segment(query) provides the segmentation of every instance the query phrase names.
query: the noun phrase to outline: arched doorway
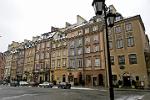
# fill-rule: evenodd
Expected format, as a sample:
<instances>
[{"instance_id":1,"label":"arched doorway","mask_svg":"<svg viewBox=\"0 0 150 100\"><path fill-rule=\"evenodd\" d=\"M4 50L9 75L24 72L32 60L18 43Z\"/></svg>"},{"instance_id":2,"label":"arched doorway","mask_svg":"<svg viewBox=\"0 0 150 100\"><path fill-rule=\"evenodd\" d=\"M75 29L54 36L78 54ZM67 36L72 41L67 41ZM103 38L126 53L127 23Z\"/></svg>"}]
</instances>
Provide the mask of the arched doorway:
<instances>
[{"instance_id":1,"label":"arched doorway","mask_svg":"<svg viewBox=\"0 0 150 100\"><path fill-rule=\"evenodd\" d=\"M67 76L63 75L62 82L66 82L66 77Z\"/></svg>"},{"instance_id":2,"label":"arched doorway","mask_svg":"<svg viewBox=\"0 0 150 100\"><path fill-rule=\"evenodd\" d=\"M103 80L103 75L101 74L99 74L98 77L99 82L98 83L99 86L103 86L104 85Z\"/></svg>"},{"instance_id":3,"label":"arched doorway","mask_svg":"<svg viewBox=\"0 0 150 100\"><path fill-rule=\"evenodd\" d=\"M131 85L131 78L129 74L130 73L124 73L122 77L123 79L123 86L128 87L132 86Z\"/></svg>"},{"instance_id":4,"label":"arched doorway","mask_svg":"<svg viewBox=\"0 0 150 100\"><path fill-rule=\"evenodd\" d=\"M73 78L74 80L74 75L73 77L72 73L69 73L68 80L69 83L74 81Z\"/></svg>"}]
</instances>

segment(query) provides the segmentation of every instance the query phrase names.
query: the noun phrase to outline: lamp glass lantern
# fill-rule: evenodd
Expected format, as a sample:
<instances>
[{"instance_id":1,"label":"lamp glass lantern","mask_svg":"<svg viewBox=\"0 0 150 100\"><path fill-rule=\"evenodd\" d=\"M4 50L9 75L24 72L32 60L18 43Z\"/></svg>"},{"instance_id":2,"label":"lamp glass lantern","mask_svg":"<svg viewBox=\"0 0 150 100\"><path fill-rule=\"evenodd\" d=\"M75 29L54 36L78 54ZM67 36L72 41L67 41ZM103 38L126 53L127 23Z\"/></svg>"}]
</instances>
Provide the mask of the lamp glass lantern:
<instances>
[{"instance_id":1,"label":"lamp glass lantern","mask_svg":"<svg viewBox=\"0 0 150 100\"><path fill-rule=\"evenodd\" d=\"M107 15L107 21L108 27L113 27L114 25L114 23L116 15L111 12L110 11Z\"/></svg>"},{"instance_id":2,"label":"lamp glass lantern","mask_svg":"<svg viewBox=\"0 0 150 100\"><path fill-rule=\"evenodd\" d=\"M92 5L95 11L95 14L98 15L102 15L103 11L104 4L105 0L93 0L93 1Z\"/></svg>"}]
</instances>

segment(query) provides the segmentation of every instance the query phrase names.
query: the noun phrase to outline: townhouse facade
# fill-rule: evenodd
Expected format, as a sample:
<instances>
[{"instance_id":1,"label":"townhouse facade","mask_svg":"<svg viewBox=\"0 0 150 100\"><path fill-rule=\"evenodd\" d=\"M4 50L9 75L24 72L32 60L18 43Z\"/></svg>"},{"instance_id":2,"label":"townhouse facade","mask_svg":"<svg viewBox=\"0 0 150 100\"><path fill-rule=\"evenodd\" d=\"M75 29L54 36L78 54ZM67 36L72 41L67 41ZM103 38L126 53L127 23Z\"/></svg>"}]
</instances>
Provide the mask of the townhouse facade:
<instances>
[{"instance_id":1,"label":"townhouse facade","mask_svg":"<svg viewBox=\"0 0 150 100\"><path fill-rule=\"evenodd\" d=\"M5 53L4 51L5 58L6 64L5 62L4 75L4 79L8 81L9 83L10 78L11 64L12 59L12 55L10 51L6 51Z\"/></svg>"},{"instance_id":2,"label":"townhouse facade","mask_svg":"<svg viewBox=\"0 0 150 100\"><path fill-rule=\"evenodd\" d=\"M90 21L86 21L85 19L78 15L77 16L77 23L74 24L66 23L66 27L62 28L56 28L50 32L45 33L40 36L33 37L32 41L24 41L23 43L19 43L13 42L10 47L9 52L6 57L6 63L5 70L6 77L10 75L10 79L17 79L21 80L32 81L40 83L44 81L50 81L56 84L60 82L69 82L73 85L99 86L108 86L108 79L106 49L106 42L105 36L106 36L104 28L105 26L103 20L100 16L91 18ZM140 15L135 16L127 18L123 18L119 12L115 22L114 27L109 29L108 36L109 34L109 47L111 60L111 64L113 76L113 84L115 84L119 81L122 81L122 85L128 87L132 86L134 81L144 82L146 88L150 86L150 48L148 36L145 33L145 28ZM10 69L10 71L6 71L6 70Z\"/></svg>"},{"instance_id":3,"label":"townhouse facade","mask_svg":"<svg viewBox=\"0 0 150 100\"><path fill-rule=\"evenodd\" d=\"M23 75L23 79L29 82L32 81L33 81L33 75L34 65L35 51L35 47L34 42L29 40L25 40L24 43L24 51L25 49L24 54L25 52L24 58L24 62Z\"/></svg>"},{"instance_id":4,"label":"townhouse facade","mask_svg":"<svg viewBox=\"0 0 150 100\"><path fill-rule=\"evenodd\" d=\"M149 46L147 43L149 42L146 34L145 33L145 28L141 18L138 14L137 16L135 16L128 18L121 19L115 23L115 26L111 29L109 31L109 44L111 55L112 69L114 82L116 80L122 80L124 86L131 86L133 81L143 81L146 87L148 87L149 83L148 81L150 77L149 76L149 72L147 68L150 65L146 64L148 63L145 58L147 58L146 57L145 53L149 53ZM149 56L148 54L147 56Z\"/></svg>"},{"instance_id":5,"label":"townhouse facade","mask_svg":"<svg viewBox=\"0 0 150 100\"><path fill-rule=\"evenodd\" d=\"M0 81L4 79L4 76L5 64L6 63L4 53L0 53Z\"/></svg>"}]
</instances>

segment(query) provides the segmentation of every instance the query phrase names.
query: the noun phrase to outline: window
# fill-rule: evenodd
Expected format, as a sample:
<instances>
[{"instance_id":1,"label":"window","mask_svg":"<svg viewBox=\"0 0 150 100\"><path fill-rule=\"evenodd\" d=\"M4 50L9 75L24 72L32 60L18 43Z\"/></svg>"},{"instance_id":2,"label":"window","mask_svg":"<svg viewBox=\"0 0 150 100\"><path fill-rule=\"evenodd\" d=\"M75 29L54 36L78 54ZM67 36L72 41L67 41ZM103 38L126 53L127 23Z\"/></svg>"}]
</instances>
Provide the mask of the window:
<instances>
[{"instance_id":1,"label":"window","mask_svg":"<svg viewBox=\"0 0 150 100\"><path fill-rule=\"evenodd\" d=\"M85 44L91 43L90 42L90 37L86 37L85 40Z\"/></svg>"},{"instance_id":2,"label":"window","mask_svg":"<svg viewBox=\"0 0 150 100\"><path fill-rule=\"evenodd\" d=\"M50 47L50 42L47 42L46 45L46 47Z\"/></svg>"},{"instance_id":3,"label":"window","mask_svg":"<svg viewBox=\"0 0 150 100\"><path fill-rule=\"evenodd\" d=\"M74 68L75 64L75 60L73 59L71 59L70 62L70 67L73 68Z\"/></svg>"},{"instance_id":4,"label":"window","mask_svg":"<svg viewBox=\"0 0 150 100\"><path fill-rule=\"evenodd\" d=\"M65 42L63 42L63 45L66 46L68 44Z\"/></svg>"},{"instance_id":5,"label":"window","mask_svg":"<svg viewBox=\"0 0 150 100\"><path fill-rule=\"evenodd\" d=\"M86 47L85 48L85 53L90 53L90 46Z\"/></svg>"},{"instance_id":6,"label":"window","mask_svg":"<svg viewBox=\"0 0 150 100\"><path fill-rule=\"evenodd\" d=\"M115 19L115 21L120 21L122 19L121 16L117 16Z\"/></svg>"},{"instance_id":7,"label":"window","mask_svg":"<svg viewBox=\"0 0 150 100\"><path fill-rule=\"evenodd\" d=\"M91 59L90 58L86 60L86 67L90 67L91 65Z\"/></svg>"},{"instance_id":8,"label":"window","mask_svg":"<svg viewBox=\"0 0 150 100\"><path fill-rule=\"evenodd\" d=\"M78 55L81 55L82 53L82 48L78 48Z\"/></svg>"},{"instance_id":9,"label":"window","mask_svg":"<svg viewBox=\"0 0 150 100\"><path fill-rule=\"evenodd\" d=\"M60 47L60 43L57 43L57 47Z\"/></svg>"},{"instance_id":10,"label":"window","mask_svg":"<svg viewBox=\"0 0 150 100\"><path fill-rule=\"evenodd\" d=\"M118 49L121 48L123 48L123 39L118 39L117 41L117 45L116 43Z\"/></svg>"},{"instance_id":11,"label":"window","mask_svg":"<svg viewBox=\"0 0 150 100\"><path fill-rule=\"evenodd\" d=\"M99 50L99 45L95 45L94 48L94 52L98 52Z\"/></svg>"},{"instance_id":12,"label":"window","mask_svg":"<svg viewBox=\"0 0 150 100\"><path fill-rule=\"evenodd\" d=\"M81 68L82 66L82 59L78 59L78 67Z\"/></svg>"},{"instance_id":13,"label":"window","mask_svg":"<svg viewBox=\"0 0 150 100\"><path fill-rule=\"evenodd\" d=\"M124 65L125 63L125 56L123 55L119 56L118 57L118 64L120 65Z\"/></svg>"},{"instance_id":14,"label":"window","mask_svg":"<svg viewBox=\"0 0 150 100\"><path fill-rule=\"evenodd\" d=\"M70 55L73 56L75 55L74 50L75 49L71 49L70 51Z\"/></svg>"},{"instance_id":15,"label":"window","mask_svg":"<svg viewBox=\"0 0 150 100\"><path fill-rule=\"evenodd\" d=\"M101 59L97 58L95 60L95 67L99 67L100 65L100 60Z\"/></svg>"},{"instance_id":16,"label":"window","mask_svg":"<svg viewBox=\"0 0 150 100\"><path fill-rule=\"evenodd\" d=\"M98 26L93 26L93 31L97 31L98 30Z\"/></svg>"},{"instance_id":17,"label":"window","mask_svg":"<svg viewBox=\"0 0 150 100\"><path fill-rule=\"evenodd\" d=\"M67 59L63 59L62 62L63 67L66 67Z\"/></svg>"},{"instance_id":18,"label":"window","mask_svg":"<svg viewBox=\"0 0 150 100\"><path fill-rule=\"evenodd\" d=\"M55 68L55 60L52 60L52 68Z\"/></svg>"},{"instance_id":19,"label":"window","mask_svg":"<svg viewBox=\"0 0 150 100\"><path fill-rule=\"evenodd\" d=\"M81 35L82 34L82 30L79 30L78 33L78 35Z\"/></svg>"},{"instance_id":20,"label":"window","mask_svg":"<svg viewBox=\"0 0 150 100\"><path fill-rule=\"evenodd\" d=\"M99 40L99 35L94 35L93 38L94 42L98 42Z\"/></svg>"},{"instance_id":21,"label":"window","mask_svg":"<svg viewBox=\"0 0 150 100\"><path fill-rule=\"evenodd\" d=\"M57 52L57 56L60 57L61 55L61 53L59 49Z\"/></svg>"},{"instance_id":22,"label":"window","mask_svg":"<svg viewBox=\"0 0 150 100\"><path fill-rule=\"evenodd\" d=\"M115 33L121 33L121 28L122 27L119 26L115 27Z\"/></svg>"},{"instance_id":23,"label":"window","mask_svg":"<svg viewBox=\"0 0 150 100\"><path fill-rule=\"evenodd\" d=\"M41 48L45 48L45 44L43 42L41 45Z\"/></svg>"},{"instance_id":24,"label":"window","mask_svg":"<svg viewBox=\"0 0 150 100\"><path fill-rule=\"evenodd\" d=\"M40 44L37 44L37 50L41 49L40 48Z\"/></svg>"},{"instance_id":25,"label":"window","mask_svg":"<svg viewBox=\"0 0 150 100\"><path fill-rule=\"evenodd\" d=\"M48 58L49 58L49 54L50 53L46 52L45 57Z\"/></svg>"},{"instance_id":26,"label":"window","mask_svg":"<svg viewBox=\"0 0 150 100\"><path fill-rule=\"evenodd\" d=\"M109 41L109 49L113 49L113 45L112 41Z\"/></svg>"},{"instance_id":27,"label":"window","mask_svg":"<svg viewBox=\"0 0 150 100\"><path fill-rule=\"evenodd\" d=\"M134 46L134 38L132 37L128 37L127 39L127 43L128 47L130 47Z\"/></svg>"},{"instance_id":28,"label":"window","mask_svg":"<svg viewBox=\"0 0 150 100\"><path fill-rule=\"evenodd\" d=\"M40 59L44 59L44 53L42 52L40 56Z\"/></svg>"},{"instance_id":29,"label":"window","mask_svg":"<svg viewBox=\"0 0 150 100\"><path fill-rule=\"evenodd\" d=\"M111 65L114 65L114 56L110 56L111 61Z\"/></svg>"},{"instance_id":30,"label":"window","mask_svg":"<svg viewBox=\"0 0 150 100\"><path fill-rule=\"evenodd\" d=\"M86 28L85 30L85 34L88 33L89 33L89 28Z\"/></svg>"},{"instance_id":31,"label":"window","mask_svg":"<svg viewBox=\"0 0 150 100\"><path fill-rule=\"evenodd\" d=\"M70 47L74 47L74 41L71 41L70 43Z\"/></svg>"},{"instance_id":32,"label":"window","mask_svg":"<svg viewBox=\"0 0 150 100\"><path fill-rule=\"evenodd\" d=\"M36 60L39 60L39 54L36 54Z\"/></svg>"},{"instance_id":33,"label":"window","mask_svg":"<svg viewBox=\"0 0 150 100\"><path fill-rule=\"evenodd\" d=\"M54 52L52 52L52 57L55 57L56 53Z\"/></svg>"},{"instance_id":34,"label":"window","mask_svg":"<svg viewBox=\"0 0 150 100\"><path fill-rule=\"evenodd\" d=\"M129 63L132 64L137 64L137 59L136 54L130 54L129 57Z\"/></svg>"},{"instance_id":35,"label":"window","mask_svg":"<svg viewBox=\"0 0 150 100\"><path fill-rule=\"evenodd\" d=\"M45 68L49 69L50 67L49 63L48 62L45 64Z\"/></svg>"},{"instance_id":36,"label":"window","mask_svg":"<svg viewBox=\"0 0 150 100\"><path fill-rule=\"evenodd\" d=\"M82 44L82 39L79 39L78 44L80 47Z\"/></svg>"},{"instance_id":37,"label":"window","mask_svg":"<svg viewBox=\"0 0 150 100\"><path fill-rule=\"evenodd\" d=\"M63 51L63 56L66 56L66 52L68 51L64 50Z\"/></svg>"},{"instance_id":38,"label":"window","mask_svg":"<svg viewBox=\"0 0 150 100\"><path fill-rule=\"evenodd\" d=\"M52 46L52 48L56 48L56 44L53 43Z\"/></svg>"},{"instance_id":39,"label":"window","mask_svg":"<svg viewBox=\"0 0 150 100\"><path fill-rule=\"evenodd\" d=\"M60 67L61 65L61 60L59 58L57 61L57 67Z\"/></svg>"},{"instance_id":40,"label":"window","mask_svg":"<svg viewBox=\"0 0 150 100\"><path fill-rule=\"evenodd\" d=\"M125 25L126 31L132 31L132 24L131 23L128 23Z\"/></svg>"}]
</instances>

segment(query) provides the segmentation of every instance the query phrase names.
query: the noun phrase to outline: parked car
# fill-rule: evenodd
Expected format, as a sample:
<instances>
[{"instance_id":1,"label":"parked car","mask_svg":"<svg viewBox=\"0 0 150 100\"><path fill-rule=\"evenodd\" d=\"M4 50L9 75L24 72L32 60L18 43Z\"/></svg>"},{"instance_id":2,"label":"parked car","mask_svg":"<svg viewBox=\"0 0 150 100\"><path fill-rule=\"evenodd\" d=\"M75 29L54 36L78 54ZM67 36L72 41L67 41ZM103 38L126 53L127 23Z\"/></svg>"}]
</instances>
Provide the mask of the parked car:
<instances>
[{"instance_id":1,"label":"parked car","mask_svg":"<svg viewBox=\"0 0 150 100\"><path fill-rule=\"evenodd\" d=\"M39 84L39 87L50 88L51 88L53 87L53 83L48 82L44 82L41 84Z\"/></svg>"},{"instance_id":2,"label":"parked car","mask_svg":"<svg viewBox=\"0 0 150 100\"><path fill-rule=\"evenodd\" d=\"M0 80L0 85L4 84L2 83L4 82Z\"/></svg>"},{"instance_id":3,"label":"parked car","mask_svg":"<svg viewBox=\"0 0 150 100\"><path fill-rule=\"evenodd\" d=\"M58 88L65 89L70 89L71 88L71 84L67 82L62 82L58 84Z\"/></svg>"},{"instance_id":4,"label":"parked car","mask_svg":"<svg viewBox=\"0 0 150 100\"><path fill-rule=\"evenodd\" d=\"M18 82L16 81L11 81L10 84L10 86L15 86L13 87L19 86Z\"/></svg>"},{"instance_id":5,"label":"parked car","mask_svg":"<svg viewBox=\"0 0 150 100\"><path fill-rule=\"evenodd\" d=\"M39 83L37 82L32 81L28 83L30 84L29 85L33 87L38 87L39 85Z\"/></svg>"},{"instance_id":6,"label":"parked car","mask_svg":"<svg viewBox=\"0 0 150 100\"><path fill-rule=\"evenodd\" d=\"M20 81L19 84L19 86L29 86L29 83L25 81Z\"/></svg>"}]
</instances>

